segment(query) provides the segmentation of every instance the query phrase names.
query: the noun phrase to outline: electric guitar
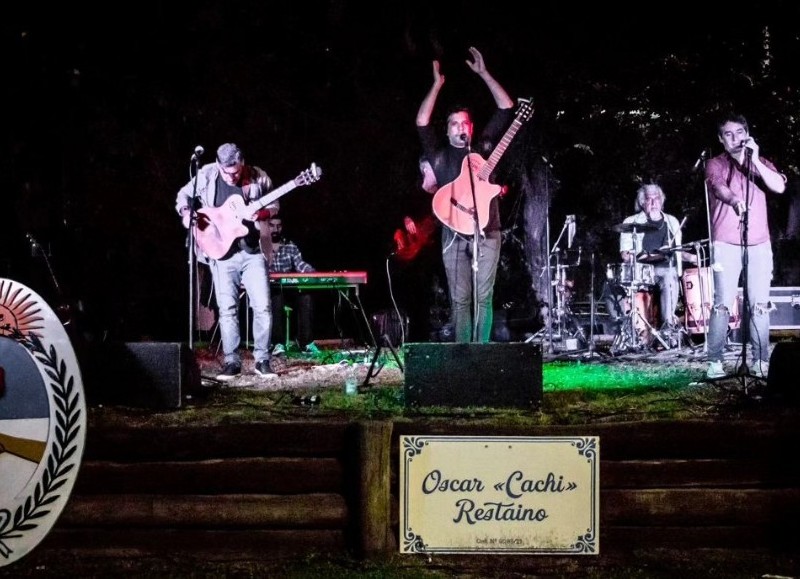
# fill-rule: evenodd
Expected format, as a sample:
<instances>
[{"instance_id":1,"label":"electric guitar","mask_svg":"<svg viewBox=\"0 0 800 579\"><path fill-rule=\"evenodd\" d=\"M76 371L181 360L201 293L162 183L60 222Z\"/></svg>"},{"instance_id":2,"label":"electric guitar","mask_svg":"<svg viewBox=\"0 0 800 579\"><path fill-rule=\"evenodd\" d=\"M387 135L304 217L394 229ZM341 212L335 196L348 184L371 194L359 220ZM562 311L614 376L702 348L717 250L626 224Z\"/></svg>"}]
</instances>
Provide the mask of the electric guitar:
<instances>
[{"instance_id":1,"label":"electric guitar","mask_svg":"<svg viewBox=\"0 0 800 579\"><path fill-rule=\"evenodd\" d=\"M252 215L260 209L268 205L297 187L311 184L319 180L322 174L322 169L313 163L309 169L304 170L294 179L275 189L264 196L248 204L241 195L232 195L220 207L204 207L197 210L197 217L194 226L194 235L198 248L211 259L219 259L227 253L235 240L247 234L248 228L243 224L243 220L249 220Z\"/></svg>"},{"instance_id":2,"label":"electric guitar","mask_svg":"<svg viewBox=\"0 0 800 579\"><path fill-rule=\"evenodd\" d=\"M470 235L475 232L475 216L477 211L479 229L483 230L488 222L490 201L502 191L501 186L489 182L489 177L510 143L524 122L528 121L533 115L533 106L532 99L519 99L520 105L510 126L486 161L478 153L470 153L464 158L459 176L453 181L436 190L432 202L433 212L444 225L462 234ZM475 191L475 203L473 200L472 189L473 183Z\"/></svg>"}]
</instances>

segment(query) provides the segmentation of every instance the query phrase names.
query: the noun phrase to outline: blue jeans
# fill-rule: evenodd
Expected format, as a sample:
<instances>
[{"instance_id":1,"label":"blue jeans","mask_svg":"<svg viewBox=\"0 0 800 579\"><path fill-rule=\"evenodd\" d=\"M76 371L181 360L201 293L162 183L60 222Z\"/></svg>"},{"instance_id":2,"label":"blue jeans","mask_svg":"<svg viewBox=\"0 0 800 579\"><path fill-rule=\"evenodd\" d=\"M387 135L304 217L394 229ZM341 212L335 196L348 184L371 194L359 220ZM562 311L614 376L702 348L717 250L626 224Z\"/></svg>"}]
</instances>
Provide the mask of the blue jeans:
<instances>
[{"instance_id":1,"label":"blue jeans","mask_svg":"<svg viewBox=\"0 0 800 579\"><path fill-rule=\"evenodd\" d=\"M447 277L451 310L451 318L454 328L454 337L456 342L476 342L485 343L490 341L493 319L493 292L501 245L501 231L490 232L484 237L479 237L477 267L477 335L473 341L473 269L472 264L473 240L444 227L442 231L442 249L443 263Z\"/></svg>"},{"instance_id":2,"label":"blue jeans","mask_svg":"<svg viewBox=\"0 0 800 579\"><path fill-rule=\"evenodd\" d=\"M219 313L219 324L225 363L242 363L239 351L241 340L239 320L239 303L240 289L243 284L248 297L253 314L254 359L256 363L269 359L269 344L271 328L271 312L267 265L264 256L260 253L250 254L240 250L227 260L215 260L210 263Z\"/></svg>"},{"instance_id":3,"label":"blue jeans","mask_svg":"<svg viewBox=\"0 0 800 579\"><path fill-rule=\"evenodd\" d=\"M743 268L743 246L714 241L713 246L714 262L712 266L714 282L714 306L710 314L707 348L707 356L710 361L722 361L724 347L728 331L729 317L738 294L739 279ZM761 244L747 247L747 285L749 302L742 304L744 317L749 317L749 340L752 362L769 360L770 288L773 270L773 257L770 241Z\"/></svg>"}]
</instances>

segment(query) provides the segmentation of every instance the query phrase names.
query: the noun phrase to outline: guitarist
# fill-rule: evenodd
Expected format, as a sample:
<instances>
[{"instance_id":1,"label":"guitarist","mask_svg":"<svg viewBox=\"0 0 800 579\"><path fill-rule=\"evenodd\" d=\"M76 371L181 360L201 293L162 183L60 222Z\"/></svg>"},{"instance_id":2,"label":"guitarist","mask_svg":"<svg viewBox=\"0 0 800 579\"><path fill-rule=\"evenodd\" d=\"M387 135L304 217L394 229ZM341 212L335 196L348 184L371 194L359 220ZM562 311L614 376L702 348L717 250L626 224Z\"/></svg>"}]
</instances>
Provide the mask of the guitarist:
<instances>
[{"instance_id":1,"label":"guitarist","mask_svg":"<svg viewBox=\"0 0 800 579\"><path fill-rule=\"evenodd\" d=\"M489 215L485 227L479 231L477 269L477 303L473 305L472 235L465 235L446 225L442 229L442 256L448 284L451 307L451 320L457 342L489 342L491 334L493 311L493 292L501 244L500 219L498 197L494 196L489 203ZM430 159L438 184L449 184L462 179L470 188L470 176L461 174L463 162L470 151L487 155L497 143L514 118L514 101L488 71L481 54L475 47L469 47L472 60L466 60L466 65L483 80L495 101L497 109L478 139L473 140L474 130L471 114L465 107L457 107L451 110L447 117L446 131L447 143L439 147L437 136L430 124L432 113L440 91L445 81L445 76L441 74L439 61L433 61L433 84L421 104L416 117L416 123L424 157ZM472 317L477 310L477 325ZM471 199L471 190L464 192Z\"/></svg>"},{"instance_id":2,"label":"guitarist","mask_svg":"<svg viewBox=\"0 0 800 579\"><path fill-rule=\"evenodd\" d=\"M274 375L270 361L269 345L272 322L267 263L265 256L269 254L269 227L261 223L279 212L279 204L277 200L241 221L247 230L246 234L235 239L226 253L218 259L211 259L198 250L198 260L210 266L219 312L219 324L224 358L222 371L216 378L222 381L229 381L240 375L242 370L242 361L239 349L241 342L239 315L240 287L245 286L253 316L253 327L255 372L261 376ZM216 161L198 168L197 175L179 190L176 199L176 209L185 227L194 226L196 239L215 227L224 228L221 216L217 225L212 222L220 214L213 209L222 207L231 196L239 196L249 203L266 194L272 186L272 181L263 169L246 164L242 152L236 144L227 143L218 147ZM191 209L193 196L195 201L194 224Z\"/></svg>"}]
</instances>

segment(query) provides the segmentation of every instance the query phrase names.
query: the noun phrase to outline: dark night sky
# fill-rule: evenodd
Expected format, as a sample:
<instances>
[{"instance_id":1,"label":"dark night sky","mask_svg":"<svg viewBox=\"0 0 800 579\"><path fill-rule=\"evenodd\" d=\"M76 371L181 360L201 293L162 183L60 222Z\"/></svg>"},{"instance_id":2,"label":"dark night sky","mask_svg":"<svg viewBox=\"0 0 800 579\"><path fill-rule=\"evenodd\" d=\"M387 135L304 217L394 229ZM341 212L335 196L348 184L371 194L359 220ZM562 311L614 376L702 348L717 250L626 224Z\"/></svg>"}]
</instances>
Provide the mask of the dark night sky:
<instances>
[{"instance_id":1,"label":"dark night sky","mask_svg":"<svg viewBox=\"0 0 800 579\"><path fill-rule=\"evenodd\" d=\"M752 17L732 11L708 19L696 3L669 2L642 13L560 2L433 2L390 0L386 2L176 2L148 0L88 8L71 3L54 6L29 1L3 24L3 54L7 96L4 167L15 219L3 232L0 275L26 282L46 296L49 285L41 264L25 246L24 233L30 231L51 249L56 272L70 292L98 303L104 325L117 326L123 338L146 333L165 339L180 339L185 324L186 266L182 232L172 208L176 190L188 180L189 158L197 143L207 148L206 162L220 142L238 141L251 162L265 168L279 185L315 161L325 170L321 182L292 192L282 199L286 230L319 269L367 269L371 280L363 294L369 309L388 306L383 259L402 215L429 203L417 190L415 113L431 79L430 59L440 58L447 79L438 111L455 99L473 104L478 123L490 113L492 102L484 86L464 64L470 44L482 50L490 70L514 97L534 96L538 111L507 155L516 165L541 155L552 159L562 198L553 200L552 227L559 229L572 183L586 168L558 162L560 153L579 143L612 147L616 139L602 123L586 122L599 110L639 106L639 91L665 72L658 64L673 59L684 78L671 98L677 110L688 111L705 93L686 78L711 78L719 90L729 89L743 105L757 104L742 70L757 69L761 52L739 49L746 61L726 60L741 46L758 41L764 23L769 23L776 53L798 48L798 8L790 2L763 3ZM671 170L685 173L709 141L711 124L694 123L671 160ZM636 190L629 174L608 178L624 191L626 211ZM774 74L790 76L797 89L795 62L777 58Z\"/></svg>"}]
</instances>

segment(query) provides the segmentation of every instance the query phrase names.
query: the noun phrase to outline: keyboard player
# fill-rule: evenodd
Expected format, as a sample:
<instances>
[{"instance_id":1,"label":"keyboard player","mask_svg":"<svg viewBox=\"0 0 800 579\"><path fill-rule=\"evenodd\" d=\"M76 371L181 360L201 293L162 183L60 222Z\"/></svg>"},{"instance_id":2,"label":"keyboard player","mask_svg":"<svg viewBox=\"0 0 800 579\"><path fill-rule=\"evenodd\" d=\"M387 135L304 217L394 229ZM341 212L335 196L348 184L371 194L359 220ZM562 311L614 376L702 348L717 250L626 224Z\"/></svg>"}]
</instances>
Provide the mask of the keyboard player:
<instances>
[{"instance_id":1,"label":"keyboard player","mask_svg":"<svg viewBox=\"0 0 800 579\"><path fill-rule=\"evenodd\" d=\"M300 349L305 350L313 345L313 304L311 292L301 289L285 291L282 285L271 285L272 312L273 318L272 332L273 354L278 355L284 352L288 345L289 338L287 322L292 316L287 316L287 312L293 312L296 323L296 340ZM293 242L284 238L281 219L276 217L269 220L272 248L269 261L269 273L314 273L316 269L305 261L298 246Z\"/></svg>"}]
</instances>

